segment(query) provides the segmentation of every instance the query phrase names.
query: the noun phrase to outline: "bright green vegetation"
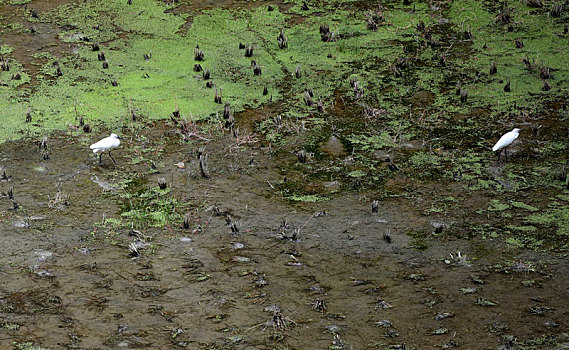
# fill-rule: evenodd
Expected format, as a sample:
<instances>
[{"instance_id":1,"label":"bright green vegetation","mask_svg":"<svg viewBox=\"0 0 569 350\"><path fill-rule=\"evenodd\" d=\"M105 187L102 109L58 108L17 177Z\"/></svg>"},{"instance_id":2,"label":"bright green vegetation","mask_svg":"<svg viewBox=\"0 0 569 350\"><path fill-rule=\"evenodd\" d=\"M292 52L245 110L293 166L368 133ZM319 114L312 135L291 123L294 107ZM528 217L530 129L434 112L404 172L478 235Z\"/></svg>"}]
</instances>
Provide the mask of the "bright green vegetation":
<instances>
[{"instance_id":1,"label":"bright green vegetation","mask_svg":"<svg viewBox=\"0 0 569 350\"><path fill-rule=\"evenodd\" d=\"M556 228L556 232L558 235L562 235L566 236L569 235L569 212L567 204L563 204L555 202L550 204L548 208L545 212L533 214L527 217L526 221L531 224L535 224L540 225L547 227L552 227Z\"/></svg>"},{"instance_id":2,"label":"bright green vegetation","mask_svg":"<svg viewBox=\"0 0 569 350\"><path fill-rule=\"evenodd\" d=\"M20 327L20 325L15 323L7 323L9 322L2 324L2 328L3 328L8 331L15 331L19 329Z\"/></svg>"},{"instance_id":3,"label":"bright green vegetation","mask_svg":"<svg viewBox=\"0 0 569 350\"><path fill-rule=\"evenodd\" d=\"M569 248L567 240L563 238L569 234L569 225L568 206L566 202L560 202L553 199L546 208L542 209L522 202L512 201L508 204L497 200L491 200L487 208L489 215L502 221L502 229L497 230L506 236L505 242L510 246L516 248L529 248L533 249L548 248L555 246L555 249L564 250ZM499 237L499 234L494 234L493 238ZM564 195L560 195L556 198L564 198Z\"/></svg>"},{"instance_id":4,"label":"bright green vegetation","mask_svg":"<svg viewBox=\"0 0 569 350\"><path fill-rule=\"evenodd\" d=\"M127 223L132 223L133 227L142 228L150 226L160 227L181 221L183 206L176 197L171 194L171 188L161 189L157 186L148 188L142 183L135 181L126 181L123 194L120 196L123 202L123 206L121 212L121 216L126 219Z\"/></svg>"},{"instance_id":5,"label":"bright green vegetation","mask_svg":"<svg viewBox=\"0 0 569 350\"><path fill-rule=\"evenodd\" d=\"M511 201L511 205L516 208L524 209L530 212L534 212L539 211L539 209L530 205L520 202L513 201L512 203Z\"/></svg>"},{"instance_id":6,"label":"bright green vegetation","mask_svg":"<svg viewBox=\"0 0 569 350\"><path fill-rule=\"evenodd\" d=\"M214 90L206 88L202 73L193 71L194 63L211 70L211 79L223 92L223 102L230 103L234 112L247 108L257 108L272 98L273 102L284 99L285 116L304 117L315 109L303 105L303 93L306 88L313 88L315 101L321 97L327 106L335 89L348 87L355 56L375 61L396 56L399 49L385 42L398 36L390 27L374 32L367 30L363 13L340 12L307 20L301 25L289 26L290 15L261 6L252 11L230 10L210 10L191 18L191 27L187 29L188 14L174 14L176 9L151 0L140 0L128 6L125 1L90 1L80 7L70 4L42 14L36 20L67 28L58 36L62 41L79 44L78 54L61 57L54 57L42 52L45 62L36 87L14 88L30 80L26 75L19 83L12 82L2 87L0 104L7 120L0 129L0 141L19 137L19 131L36 132L46 129L62 129L73 123L79 115L89 122L107 122L107 127L123 124L131 107L149 119L166 118L177 106L185 118L208 120L224 107L213 102ZM396 11L389 22L398 26L406 25L412 14ZM329 43L320 40L319 25L328 23L335 36ZM109 65L106 70L89 45L98 41ZM288 40L288 48L278 49L277 38L280 29L284 29ZM254 47L253 58L244 58L244 50L238 48L238 41ZM428 20L426 5L417 4L417 12L413 17ZM204 53L204 62L194 61L194 49L197 45ZM261 76L254 76L250 59L255 60L262 68ZM23 124L25 113L31 106L33 123ZM300 64L301 78L293 78L296 66ZM366 72L359 77L365 85ZM265 85L270 94L262 96ZM61 70L62 76L57 76L57 65ZM15 61L11 60L16 69L21 69ZM115 79L119 86L110 86Z\"/></svg>"},{"instance_id":7,"label":"bright green vegetation","mask_svg":"<svg viewBox=\"0 0 569 350\"><path fill-rule=\"evenodd\" d=\"M0 0L0 5L4 4L21 5L31 2L31 0Z\"/></svg>"},{"instance_id":8,"label":"bright green vegetation","mask_svg":"<svg viewBox=\"0 0 569 350\"><path fill-rule=\"evenodd\" d=\"M492 200L488 209L488 210L493 211L502 211L510 208L511 207L507 204L502 203L498 200Z\"/></svg>"},{"instance_id":9,"label":"bright green vegetation","mask_svg":"<svg viewBox=\"0 0 569 350\"><path fill-rule=\"evenodd\" d=\"M49 350L47 349L39 346L35 346L34 347L33 342L27 342L23 343L13 342L14 350Z\"/></svg>"},{"instance_id":10,"label":"bright green vegetation","mask_svg":"<svg viewBox=\"0 0 569 350\"><path fill-rule=\"evenodd\" d=\"M507 0L499 3L461 0L438 5L418 1L407 7L399 1L382 3L382 8L351 0L309 1L309 10L302 10L303 1L287 1L283 7L257 2L251 9L207 10L187 14L179 7L152 0L134 0L131 6L122 0L97 1L59 6L28 20L61 27L58 44L77 49L71 54L57 56L43 51L32 55L42 65L34 76L25 62L16 62L14 48L2 45L0 52L12 64L10 72L0 72L0 107L3 112L0 142L57 129L75 130L79 116L97 129L141 128L141 121L167 119L178 108L182 118L217 125L225 103L230 103L232 112L268 107L275 112L254 119L253 127L276 154L285 155L303 149L315 157L304 165L283 156L282 172L290 181L276 184L279 195L295 203L323 200L329 193L321 183L337 181L340 189L377 191L383 196L419 197L411 188L384 188L390 180L402 180L460 189L456 203L425 203L423 214L452 215L461 210L464 197L472 192L486 197L476 212L499 222L491 236L510 238L511 245L542 246L544 234L555 233L558 238L569 234L568 201L562 198L530 202L517 194L538 189L558 195L566 179L558 174L568 155L569 137L558 131L568 127L569 53L566 10L560 17L550 16L551 2L536 10L523 1ZM129 202L133 197L125 197L124 220L160 226L180 219L179 205L169 193L141 188L142 203ZM524 128L510 161L498 163L490 149L499 136L517 125ZM333 135L344 145L346 156L330 156L320 146ZM194 71L195 63L210 71L215 87L208 89L202 73ZM91 45L98 42L109 65L104 69ZM3 30L10 33L21 33L28 27L17 22ZM283 29L288 45L280 49L276 39ZM245 57L245 50L239 48L239 43L255 48L252 57ZM222 90L222 104L214 103L215 88ZM457 84L469 93L464 102L457 93ZM262 75L254 75L252 59L261 67ZM195 60L194 49L203 50L203 61ZM27 108L31 108L32 123L24 123ZM131 163L147 161L141 155ZM311 105L305 90L311 89ZM511 92L503 90L509 80ZM167 210L173 210L173 217L166 217ZM11 79L19 71L21 80ZM497 72L489 72L494 62Z\"/></svg>"},{"instance_id":11,"label":"bright green vegetation","mask_svg":"<svg viewBox=\"0 0 569 350\"><path fill-rule=\"evenodd\" d=\"M315 202L320 201L325 199L315 195L292 195L285 198L289 199L290 201L299 202Z\"/></svg>"},{"instance_id":12,"label":"bright green vegetation","mask_svg":"<svg viewBox=\"0 0 569 350\"><path fill-rule=\"evenodd\" d=\"M521 350L536 350L546 348L557 348L565 345L569 337L568 333L562 333L558 335L544 335L531 339L519 342L520 343L515 346Z\"/></svg>"}]
</instances>

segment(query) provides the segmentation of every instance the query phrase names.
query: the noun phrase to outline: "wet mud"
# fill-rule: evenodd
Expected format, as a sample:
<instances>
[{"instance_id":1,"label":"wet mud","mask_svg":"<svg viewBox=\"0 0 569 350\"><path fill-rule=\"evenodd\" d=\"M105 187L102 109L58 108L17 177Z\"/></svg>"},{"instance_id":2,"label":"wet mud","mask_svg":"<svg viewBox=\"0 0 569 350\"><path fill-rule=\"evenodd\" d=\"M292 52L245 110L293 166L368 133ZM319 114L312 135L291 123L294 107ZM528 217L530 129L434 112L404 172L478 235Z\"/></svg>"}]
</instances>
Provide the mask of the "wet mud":
<instances>
[{"instance_id":1,"label":"wet mud","mask_svg":"<svg viewBox=\"0 0 569 350\"><path fill-rule=\"evenodd\" d=\"M405 343L408 348L494 348L504 343L521 344L526 340L545 336L562 341L567 328L567 260L535 253L503 249L476 238L456 238L445 231L460 229L461 215L440 217L422 214L426 204L401 198L381 199L374 214L370 194L347 192L325 201L296 204L277 198L273 185L280 177L278 162L260 142L238 146L231 135L219 136L215 141L182 143L174 125L154 125L150 131L124 135L123 147L115 152L116 165L105 156L101 166L85 145L99 135L80 136L54 135L48 140L49 160L43 160L37 144L30 140L6 143L2 148L2 169L10 178L1 183L3 193L13 186L13 199L2 198L2 282L0 304L3 328L0 343L3 349L30 341L44 348L118 349L123 348L183 348L220 349L325 348L332 347L380 349ZM157 188L157 178L165 178L170 192L180 202L176 210L182 216L188 214L187 229L180 218L161 228L135 224L129 229L128 220L117 215L125 205L124 178L137 179L137 186ZM206 146L210 178L202 178L195 160L198 148ZM135 256L128 246L133 242L139 246ZM135 163L141 148L144 161ZM420 250L414 237L423 237ZM150 161L157 163L157 170L151 170Z\"/></svg>"}]
</instances>

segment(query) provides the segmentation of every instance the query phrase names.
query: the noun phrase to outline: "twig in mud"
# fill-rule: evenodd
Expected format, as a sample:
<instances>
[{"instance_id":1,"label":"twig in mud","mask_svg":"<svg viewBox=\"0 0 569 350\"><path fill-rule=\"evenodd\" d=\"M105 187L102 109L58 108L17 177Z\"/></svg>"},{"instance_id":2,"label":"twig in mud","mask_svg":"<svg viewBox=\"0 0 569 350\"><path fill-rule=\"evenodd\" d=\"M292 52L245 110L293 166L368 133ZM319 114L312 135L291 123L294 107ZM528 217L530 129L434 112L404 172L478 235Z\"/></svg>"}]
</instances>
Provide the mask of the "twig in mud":
<instances>
[{"instance_id":1,"label":"twig in mud","mask_svg":"<svg viewBox=\"0 0 569 350\"><path fill-rule=\"evenodd\" d=\"M392 308L392 305L386 301L381 299L377 299L379 300L376 303L375 310L380 309L387 309Z\"/></svg>"},{"instance_id":2,"label":"twig in mud","mask_svg":"<svg viewBox=\"0 0 569 350\"><path fill-rule=\"evenodd\" d=\"M2 196L9 199L14 199L13 190L14 192L14 186L11 186L6 193L4 192L2 192Z\"/></svg>"},{"instance_id":3,"label":"twig in mud","mask_svg":"<svg viewBox=\"0 0 569 350\"><path fill-rule=\"evenodd\" d=\"M69 206L70 204L68 197L68 195L62 192L59 188L54 198L50 198L50 196L48 196L48 207L53 209L57 209L61 210Z\"/></svg>"},{"instance_id":4,"label":"twig in mud","mask_svg":"<svg viewBox=\"0 0 569 350\"><path fill-rule=\"evenodd\" d=\"M378 213L379 211L379 201L377 200L373 200L372 205L372 213Z\"/></svg>"},{"instance_id":5,"label":"twig in mud","mask_svg":"<svg viewBox=\"0 0 569 350\"><path fill-rule=\"evenodd\" d=\"M189 229L190 227L191 217L190 213L188 213L184 215L183 224L183 228L185 229Z\"/></svg>"},{"instance_id":6,"label":"twig in mud","mask_svg":"<svg viewBox=\"0 0 569 350\"><path fill-rule=\"evenodd\" d=\"M131 231L129 232L129 236L134 236L138 238L140 240L145 242L151 239L150 237L145 235L140 231L134 229L134 224L132 224L131 227Z\"/></svg>"},{"instance_id":7,"label":"twig in mud","mask_svg":"<svg viewBox=\"0 0 569 350\"><path fill-rule=\"evenodd\" d=\"M451 260L445 260L445 264L446 263L450 264L451 261L460 266L471 266L471 265L464 254L463 256L459 250L456 254L456 255L451 254L453 253L449 253L450 259Z\"/></svg>"},{"instance_id":8,"label":"twig in mud","mask_svg":"<svg viewBox=\"0 0 569 350\"><path fill-rule=\"evenodd\" d=\"M213 217L213 215L211 215L206 221L205 219L204 225L209 225L210 222Z\"/></svg>"},{"instance_id":9,"label":"twig in mud","mask_svg":"<svg viewBox=\"0 0 569 350\"><path fill-rule=\"evenodd\" d=\"M87 299L86 306L95 308L102 311L103 310L107 307L108 299L105 297L96 298L98 297L92 297Z\"/></svg>"},{"instance_id":10,"label":"twig in mud","mask_svg":"<svg viewBox=\"0 0 569 350\"><path fill-rule=\"evenodd\" d=\"M292 259L292 261L287 262L286 265L289 266L300 266L304 265L300 262L300 260L296 258L293 254L289 254L289 255Z\"/></svg>"},{"instance_id":11,"label":"twig in mud","mask_svg":"<svg viewBox=\"0 0 569 350\"><path fill-rule=\"evenodd\" d=\"M111 269L111 271L112 271L118 276L125 280L130 282L134 284L138 284L136 282L120 274L115 270Z\"/></svg>"},{"instance_id":12,"label":"twig in mud","mask_svg":"<svg viewBox=\"0 0 569 350\"><path fill-rule=\"evenodd\" d=\"M192 138L197 138L207 142L210 142L211 140L201 135L200 133L198 124L195 122L187 119L183 119L180 123L180 130L182 134L182 136L184 140L188 140Z\"/></svg>"},{"instance_id":13,"label":"twig in mud","mask_svg":"<svg viewBox=\"0 0 569 350\"><path fill-rule=\"evenodd\" d=\"M311 307L312 309L322 313L323 315L327 308L324 300L322 299L316 299L311 302Z\"/></svg>"},{"instance_id":14,"label":"twig in mud","mask_svg":"<svg viewBox=\"0 0 569 350\"><path fill-rule=\"evenodd\" d=\"M249 328L245 331L250 331L260 326L264 326L263 329L263 333L267 328L272 327L274 331L283 330L287 329L291 325L296 326L297 323L290 318L282 315L280 311L276 311L273 316L272 319L262 323L260 323Z\"/></svg>"},{"instance_id":15,"label":"twig in mud","mask_svg":"<svg viewBox=\"0 0 569 350\"><path fill-rule=\"evenodd\" d=\"M314 216L311 216L299 229L300 230L304 228L312 219Z\"/></svg>"},{"instance_id":16,"label":"twig in mud","mask_svg":"<svg viewBox=\"0 0 569 350\"><path fill-rule=\"evenodd\" d=\"M131 242L128 247L129 251L129 256L134 257L132 258L137 258L141 256L140 252L138 250L137 245L133 242Z\"/></svg>"},{"instance_id":17,"label":"twig in mud","mask_svg":"<svg viewBox=\"0 0 569 350\"><path fill-rule=\"evenodd\" d=\"M384 241L385 241L390 244L391 244L392 240L391 236L391 232L390 230L386 230L383 235L383 237Z\"/></svg>"},{"instance_id":18,"label":"twig in mud","mask_svg":"<svg viewBox=\"0 0 569 350\"><path fill-rule=\"evenodd\" d=\"M2 174L0 176L0 180L4 181L8 181L11 177L6 174L5 170L2 170Z\"/></svg>"},{"instance_id":19,"label":"twig in mud","mask_svg":"<svg viewBox=\"0 0 569 350\"><path fill-rule=\"evenodd\" d=\"M260 141L257 137L256 133L247 133L243 135L240 134L239 129L240 128L235 128L234 131L235 143L234 145L230 145L230 149L231 148L239 147L243 145L250 144L258 143Z\"/></svg>"},{"instance_id":20,"label":"twig in mud","mask_svg":"<svg viewBox=\"0 0 569 350\"><path fill-rule=\"evenodd\" d=\"M290 226L285 219L284 219L279 228L280 230L280 238L283 239L289 239L293 241L297 241L299 238L300 233L303 228L311 221L313 217L316 217L313 215L309 217L309 218L304 224L299 227L292 229L292 233L289 237L286 233L287 230L290 229Z\"/></svg>"},{"instance_id":21,"label":"twig in mud","mask_svg":"<svg viewBox=\"0 0 569 350\"><path fill-rule=\"evenodd\" d=\"M205 148L199 148L198 151L198 158L200 173L203 178L210 178L207 161L208 163L208 155L209 154L205 153Z\"/></svg>"}]
</instances>

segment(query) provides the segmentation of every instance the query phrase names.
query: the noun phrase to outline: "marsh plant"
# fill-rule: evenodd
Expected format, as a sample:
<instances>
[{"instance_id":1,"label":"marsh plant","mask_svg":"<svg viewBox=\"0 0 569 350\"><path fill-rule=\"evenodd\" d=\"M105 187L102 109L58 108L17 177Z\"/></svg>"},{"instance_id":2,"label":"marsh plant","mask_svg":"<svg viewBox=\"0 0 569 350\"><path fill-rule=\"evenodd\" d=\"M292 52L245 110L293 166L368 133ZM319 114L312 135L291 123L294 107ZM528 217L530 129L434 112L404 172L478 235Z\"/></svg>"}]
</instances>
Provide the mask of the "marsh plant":
<instances>
[{"instance_id":1,"label":"marsh plant","mask_svg":"<svg viewBox=\"0 0 569 350\"><path fill-rule=\"evenodd\" d=\"M177 221L181 218L184 207L176 197L172 195L171 189L167 187L162 190L159 186L147 188L142 181L126 180L123 186L123 192L119 195L123 202L121 210L121 216L130 220L133 224L133 228L144 228L148 226L160 227Z\"/></svg>"},{"instance_id":2,"label":"marsh plant","mask_svg":"<svg viewBox=\"0 0 569 350\"><path fill-rule=\"evenodd\" d=\"M278 45L280 49L284 49L288 47L288 39L284 32L284 28L283 30L282 28L277 38Z\"/></svg>"},{"instance_id":3,"label":"marsh plant","mask_svg":"<svg viewBox=\"0 0 569 350\"><path fill-rule=\"evenodd\" d=\"M62 210L66 208L70 205L69 196L60 189L58 189L58 190L54 197L53 198L49 196L48 197L48 207L54 209Z\"/></svg>"},{"instance_id":4,"label":"marsh plant","mask_svg":"<svg viewBox=\"0 0 569 350\"><path fill-rule=\"evenodd\" d=\"M198 159L200 173L201 177L206 178L206 179L210 178L210 175L208 167L208 154L206 153L205 148L199 148L197 157Z\"/></svg>"}]
</instances>

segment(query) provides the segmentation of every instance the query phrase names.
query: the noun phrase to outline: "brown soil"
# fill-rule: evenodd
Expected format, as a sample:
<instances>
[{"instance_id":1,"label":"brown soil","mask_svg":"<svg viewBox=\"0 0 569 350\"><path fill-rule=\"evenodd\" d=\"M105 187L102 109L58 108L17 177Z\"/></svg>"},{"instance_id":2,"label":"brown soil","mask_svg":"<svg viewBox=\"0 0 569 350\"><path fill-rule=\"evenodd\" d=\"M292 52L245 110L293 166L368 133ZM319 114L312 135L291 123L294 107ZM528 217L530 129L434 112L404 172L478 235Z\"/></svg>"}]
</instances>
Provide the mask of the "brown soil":
<instances>
[{"instance_id":1,"label":"brown soil","mask_svg":"<svg viewBox=\"0 0 569 350\"><path fill-rule=\"evenodd\" d=\"M206 144L202 141L181 142L174 126L156 125L141 132L125 132L122 147L114 152L117 165L104 155L102 166L86 146L103 135L53 135L48 141L50 158L43 161L37 143L25 141L7 143L1 149L2 169L11 179L0 183L2 193L13 187L14 200L1 199L3 240L0 273L0 319L3 324L19 324L19 330L1 329L0 348L10 348L12 343L30 341L47 348L115 349L218 348L325 348L333 344L335 333L348 348L373 349L401 343L422 349L457 343L462 348L494 348L500 343L500 336L510 334L521 340L548 334L553 335L567 331L567 261L525 252L505 251L479 239L460 239L452 232L461 228L462 216L425 215L425 203L398 198L381 200L378 213L372 214L370 194L350 192L335 195L332 200L294 205L283 200L273 187L281 178L278 161L259 142L240 145L229 134ZM136 239L129 228L102 225L103 219L117 218L123 201L118 187L124 178L138 179L147 187L156 186L158 177L165 177L173 195L188 207L192 219L188 230L179 221L160 228L141 229L147 244L137 259L129 256L128 244ZM209 155L210 180L201 178L194 158L198 148L204 146ZM141 155L158 163L158 173L149 173L148 161L133 163L142 148L155 149ZM417 242L413 237L421 236L428 249L424 251L412 248ZM468 259L465 266L450 258L459 252ZM478 297L495 302L496 306L477 306ZM281 311L282 323L274 323L275 304ZM68 203L55 201L58 190L67 195ZM240 230L234 233L225 221L227 216ZM532 262L529 269L522 265L512 268L509 263L522 262ZM463 294L460 288L477 287L475 294ZM542 316L532 315L531 308L546 308ZM326 309L314 310L316 300L323 300ZM445 225L442 235L434 235L435 226ZM393 327L389 328L375 324L388 319ZM391 244L382 239L385 232L391 232ZM451 313L449 317L437 321L436 314ZM545 324L550 320L561 325L552 329ZM183 170L174 164L185 161ZM430 191L425 188L416 188L422 194ZM282 231L283 219L289 225Z\"/></svg>"}]
</instances>

